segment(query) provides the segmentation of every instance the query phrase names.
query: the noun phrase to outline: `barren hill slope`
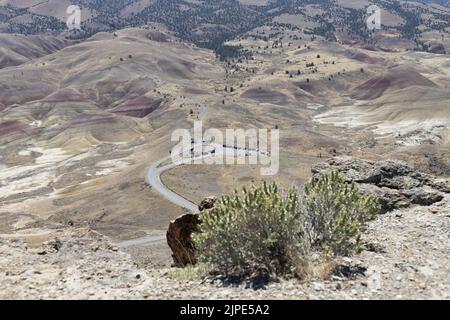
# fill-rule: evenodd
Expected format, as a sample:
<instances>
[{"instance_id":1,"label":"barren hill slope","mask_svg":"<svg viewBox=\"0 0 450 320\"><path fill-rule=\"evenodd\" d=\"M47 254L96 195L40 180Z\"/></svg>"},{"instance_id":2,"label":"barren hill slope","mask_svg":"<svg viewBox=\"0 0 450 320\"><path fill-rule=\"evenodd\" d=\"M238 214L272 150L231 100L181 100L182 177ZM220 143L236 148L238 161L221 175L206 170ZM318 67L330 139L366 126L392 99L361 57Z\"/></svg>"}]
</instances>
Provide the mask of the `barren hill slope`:
<instances>
[{"instance_id":1,"label":"barren hill slope","mask_svg":"<svg viewBox=\"0 0 450 320\"><path fill-rule=\"evenodd\" d=\"M450 61L446 54L416 52L411 49L428 50L428 41L437 41L445 47L449 40L447 8L408 2L370 1L304 1L296 8L297 1L239 1L239 5L230 1L102 1L76 0L93 14L84 21L85 33L74 33L77 42L67 40L64 21L57 12L51 12L53 1L38 4L34 1L6 1L26 8L0 7L0 31L49 34L32 36L0 35L1 46L0 94L0 238L46 239L53 231L80 227L93 229L112 238L114 242L146 238L161 239L170 221L182 213L182 209L162 196L145 182L149 167L166 158L175 142L169 140L175 128L191 129L195 120L202 120L205 128L280 129L280 173L274 177L261 177L258 166L179 166L161 175L162 184L195 204L206 196L227 194L238 187L275 179L281 187L301 186L311 175L311 166L330 156L341 155L372 159L403 159L425 171L447 178L450 174ZM166 266L170 263L166 245L163 241L129 249L135 259L147 266ZM382 3L389 14L389 26L369 35L364 28L364 11L369 3ZM431 221L438 225L447 213L429 220L421 209L424 224ZM401 223L394 222L390 236L394 237ZM420 229L416 224L405 231ZM440 249L429 255L439 255Z\"/></svg>"},{"instance_id":2,"label":"barren hill slope","mask_svg":"<svg viewBox=\"0 0 450 320\"><path fill-rule=\"evenodd\" d=\"M39 212L49 216L53 212L60 212L53 219L58 222L65 221L65 213L74 220L72 208L82 206L80 220L86 221L86 216L100 214L107 201L95 192L102 190L110 196L115 197L99 180L110 178L112 173L131 170L138 181L135 186L139 189L142 183L143 171L151 161L161 155L160 149L166 145L171 131L176 126L189 127L189 121L205 110L204 92L213 92L214 82L223 76L223 70L215 64L215 56L210 52L179 41L162 29L128 29L114 33L100 33L85 42L68 46L56 52L17 66L0 70L0 164L2 213L13 211L20 214L28 215L35 211L15 205L25 200L34 205L42 199L53 208ZM134 208L140 215L148 204L148 197L142 197L141 190L127 195L124 203L117 203L121 208L136 197ZM92 196L103 204L94 205L94 201L85 198ZM158 200L156 195L150 195L150 202ZM113 175L113 186L117 184L117 176ZM88 210L78 203L89 204ZM153 224L149 220L142 225ZM58 201L59 196L66 199Z\"/></svg>"},{"instance_id":3,"label":"barren hill slope","mask_svg":"<svg viewBox=\"0 0 450 320\"><path fill-rule=\"evenodd\" d=\"M31 36L4 34L0 34L0 69L11 66L15 66L57 51L69 44L69 42L58 37L44 36Z\"/></svg>"}]
</instances>

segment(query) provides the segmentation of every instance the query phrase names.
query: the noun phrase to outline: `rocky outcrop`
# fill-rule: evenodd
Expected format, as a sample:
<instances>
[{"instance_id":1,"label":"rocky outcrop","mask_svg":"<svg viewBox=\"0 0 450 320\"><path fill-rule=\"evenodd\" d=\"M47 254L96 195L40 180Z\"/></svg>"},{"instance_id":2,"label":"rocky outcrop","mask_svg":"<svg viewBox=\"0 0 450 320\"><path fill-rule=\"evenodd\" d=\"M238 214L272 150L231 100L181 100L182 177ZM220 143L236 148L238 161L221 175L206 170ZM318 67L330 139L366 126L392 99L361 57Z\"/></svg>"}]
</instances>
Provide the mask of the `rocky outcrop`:
<instances>
[{"instance_id":1,"label":"rocky outcrop","mask_svg":"<svg viewBox=\"0 0 450 320\"><path fill-rule=\"evenodd\" d=\"M196 265L195 251L195 247L191 238L192 234L199 231L199 226L201 222L199 215L192 213L186 213L170 223L167 233L167 241L169 246L172 251L172 257L174 262L174 266L179 267L184 267L188 265ZM207 197L199 204L199 210L202 211L212 209L217 200L217 197Z\"/></svg>"},{"instance_id":2,"label":"rocky outcrop","mask_svg":"<svg viewBox=\"0 0 450 320\"><path fill-rule=\"evenodd\" d=\"M428 44L428 51L432 53L439 54L445 54L446 52L446 50L444 44L440 42L436 42L434 41L429 43Z\"/></svg>"},{"instance_id":3,"label":"rocky outcrop","mask_svg":"<svg viewBox=\"0 0 450 320\"><path fill-rule=\"evenodd\" d=\"M149 295L147 291L149 278L146 271L137 267L129 254L119 251L107 237L89 229L81 229L69 228L65 230L52 230L40 235L32 241L24 233L16 238L0 236L0 299L39 299L54 300L59 299L82 300L90 299L94 300L105 299L109 300L118 299L142 299ZM45 242L38 243L38 238Z\"/></svg>"},{"instance_id":4,"label":"rocky outcrop","mask_svg":"<svg viewBox=\"0 0 450 320\"><path fill-rule=\"evenodd\" d=\"M401 161L390 160L382 161L373 161L358 159L347 157L337 157L317 165L312 168L312 172L316 176L321 173L336 170L342 173L345 178L348 182L355 182L361 191L368 194L376 194L380 199L383 212L387 212L395 209L404 208L414 205L428 206L441 201L444 197L444 193L450 193L450 188L446 182L437 179L429 175L421 173L412 167Z\"/></svg>"},{"instance_id":5,"label":"rocky outcrop","mask_svg":"<svg viewBox=\"0 0 450 320\"><path fill-rule=\"evenodd\" d=\"M24 239L11 239L11 235L0 236L0 299L92 300L107 299L129 300L139 299L162 300L231 300L262 300L273 299L295 300L414 299L450 300L450 280L448 276L450 263L450 243L447 239L450 228L450 196L447 200L429 207L416 206L405 210L397 210L395 214L383 215L371 222L362 236L363 250L358 256L342 258L331 277L323 279L318 277L307 281L287 279L267 283L258 281L231 282L216 275L206 277L198 276L185 280L180 279L176 270L153 268L140 269L130 255L115 248L108 239L93 231L70 228L64 231L55 231L46 237L49 241L39 245L34 236L30 244ZM148 249L143 249L144 254L148 254Z\"/></svg>"},{"instance_id":6,"label":"rocky outcrop","mask_svg":"<svg viewBox=\"0 0 450 320\"><path fill-rule=\"evenodd\" d=\"M167 242L173 254L172 255L175 267L184 267L191 264L196 264L195 253L195 248L191 236L193 233L198 231L198 227L201 221L198 214L186 213L170 223L167 233Z\"/></svg>"}]
</instances>

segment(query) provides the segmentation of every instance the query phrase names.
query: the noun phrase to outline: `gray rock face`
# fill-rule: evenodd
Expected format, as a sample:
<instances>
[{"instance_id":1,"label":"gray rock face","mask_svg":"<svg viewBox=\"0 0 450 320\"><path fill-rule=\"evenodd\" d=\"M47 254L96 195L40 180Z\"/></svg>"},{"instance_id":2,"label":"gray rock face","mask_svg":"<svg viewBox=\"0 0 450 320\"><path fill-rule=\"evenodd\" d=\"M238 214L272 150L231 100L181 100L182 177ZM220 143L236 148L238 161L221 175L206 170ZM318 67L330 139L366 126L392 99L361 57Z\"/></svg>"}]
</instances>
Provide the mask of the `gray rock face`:
<instances>
[{"instance_id":1,"label":"gray rock face","mask_svg":"<svg viewBox=\"0 0 450 320\"><path fill-rule=\"evenodd\" d=\"M315 177L321 173L336 170L342 173L348 182L355 182L363 193L377 195L380 199L383 212L386 212L415 205L429 206L444 199L444 193L450 193L450 189L447 183L440 181L433 177L419 172L412 167L403 162L394 160L378 161L373 161L358 159L347 157L330 158L327 162L313 166L312 171Z\"/></svg>"}]
</instances>

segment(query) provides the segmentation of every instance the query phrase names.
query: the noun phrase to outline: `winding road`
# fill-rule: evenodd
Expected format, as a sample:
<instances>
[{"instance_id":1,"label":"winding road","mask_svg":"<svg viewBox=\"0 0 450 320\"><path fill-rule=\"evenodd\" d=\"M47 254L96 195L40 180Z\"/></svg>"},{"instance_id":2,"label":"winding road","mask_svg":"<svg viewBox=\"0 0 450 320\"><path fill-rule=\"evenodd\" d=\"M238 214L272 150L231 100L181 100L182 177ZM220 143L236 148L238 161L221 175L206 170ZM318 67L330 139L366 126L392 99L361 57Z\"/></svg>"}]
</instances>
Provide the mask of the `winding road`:
<instances>
[{"instance_id":1,"label":"winding road","mask_svg":"<svg viewBox=\"0 0 450 320\"><path fill-rule=\"evenodd\" d=\"M178 206L186 209L194 213L198 213L199 211L198 205L190 201L169 189L165 186L161 180L161 175L165 172L184 164L189 164L196 160L203 160L210 157L214 154L218 156L233 156L244 157L258 155L265 155L258 150L246 149L242 149L234 147L214 145L210 145L210 150L196 157L185 158L179 163L172 163L172 156L167 156L152 164L147 173L146 177L146 181L153 189L155 191L172 203ZM166 240L166 234L162 234L160 235L151 235L136 239L129 240L117 243L116 246L120 248L126 248ZM166 165L162 165L169 161L171 162ZM222 152L217 152L218 149ZM197 145L193 145L194 148ZM216 153L213 152L214 149Z\"/></svg>"},{"instance_id":2,"label":"winding road","mask_svg":"<svg viewBox=\"0 0 450 320\"><path fill-rule=\"evenodd\" d=\"M163 163L172 159L168 156L158 161L152 165L148 171L146 178L146 182L157 192L165 198L174 204L180 207L185 208L192 212L197 213L199 212L198 206L191 202L174 192L170 190L162 183L161 179L161 175L165 172L170 170L178 166L178 164L173 163L160 167ZM191 159L188 160L191 161Z\"/></svg>"}]
</instances>

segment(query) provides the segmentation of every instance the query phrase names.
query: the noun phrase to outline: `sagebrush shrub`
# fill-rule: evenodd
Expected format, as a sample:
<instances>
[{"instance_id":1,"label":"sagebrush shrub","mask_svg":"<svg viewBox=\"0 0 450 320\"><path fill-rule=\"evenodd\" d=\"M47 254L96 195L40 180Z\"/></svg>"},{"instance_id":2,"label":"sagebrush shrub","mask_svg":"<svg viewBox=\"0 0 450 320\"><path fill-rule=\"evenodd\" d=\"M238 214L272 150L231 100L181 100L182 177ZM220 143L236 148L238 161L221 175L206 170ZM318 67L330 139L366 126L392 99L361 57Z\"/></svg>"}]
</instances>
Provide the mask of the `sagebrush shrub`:
<instances>
[{"instance_id":1,"label":"sagebrush shrub","mask_svg":"<svg viewBox=\"0 0 450 320\"><path fill-rule=\"evenodd\" d=\"M202 223L198 234L194 235L194 242L197 249L199 261L212 264L219 271L226 273L247 273L268 272L278 274L297 273L301 271L295 269L300 267L309 245L306 232L303 228L305 224L298 210L299 200L298 193L293 191L289 192L286 197L282 197L276 184L265 184L261 187L253 187L249 189L245 189L240 193L236 192L233 196L225 196L218 201L214 208L201 214Z\"/></svg>"},{"instance_id":2,"label":"sagebrush shrub","mask_svg":"<svg viewBox=\"0 0 450 320\"><path fill-rule=\"evenodd\" d=\"M313 248L317 250L325 250L327 254L333 256L346 255L350 255L358 251L360 247L360 236L366 225L369 220L374 219L380 210L379 202L377 196L366 195L362 194L354 183L347 183L343 177L336 171L324 174L321 174L319 178L306 183L301 207L308 225L306 229L308 230Z\"/></svg>"},{"instance_id":3,"label":"sagebrush shrub","mask_svg":"<svg viewBox=\"0 0 450 320\"><path fill-rule=\"evenodd\" d=\"M374 217L379 209L376 197L361 194L354 184L349 184L336 172L332 172L306 184L304 194L293 189L283 196L276 184L265 184L260 187L245 188L231 196L222 197L216 204L214 208L201 214L202 222L199 233L193 235L199 261L212 265L215 270L229 274L246 274L264 272L280 275L292 274L302 277L307 271L312 250L330 256L349 255L359 248L359 238L366 222Z\"/></svg>"}]
</instances>

